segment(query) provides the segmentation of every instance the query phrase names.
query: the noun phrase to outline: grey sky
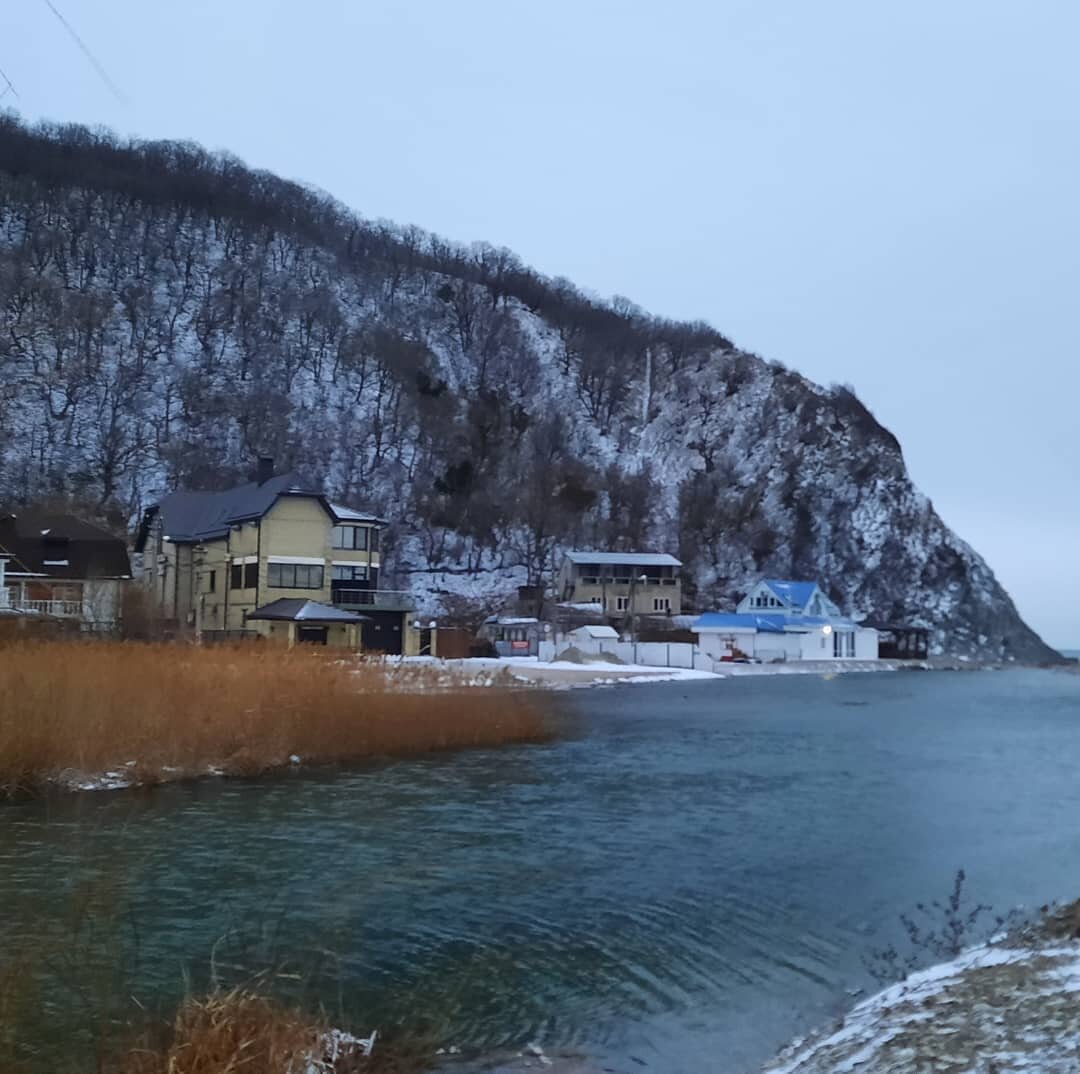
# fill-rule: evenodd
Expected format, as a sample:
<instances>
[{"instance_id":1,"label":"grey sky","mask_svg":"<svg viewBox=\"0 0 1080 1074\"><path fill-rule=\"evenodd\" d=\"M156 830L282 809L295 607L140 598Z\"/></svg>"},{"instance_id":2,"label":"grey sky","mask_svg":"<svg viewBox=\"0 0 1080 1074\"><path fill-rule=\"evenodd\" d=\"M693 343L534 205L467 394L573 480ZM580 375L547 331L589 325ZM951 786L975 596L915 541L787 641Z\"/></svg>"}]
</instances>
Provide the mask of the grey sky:
<instances>
[{"instance_id":1,"label":"grey sky","mask_svg":"<svg viewBox=\"0 0 1080 1074\"><path fill-rule=\"evenodd\" d=\"M818 382L847 381L899 437L915 479L954 528L986 556L1033 626L1052 644L1080 647L1080 478L1077 471L1080 318L1075 314L1080 285L1079 5L1073 0L893 0L771 0L555 0L523 6L507 0L380 2L240 0L55 0L125 95L118 102L42 0L6 0L0 11L0 59L26 115L106 124L128 135L191 138L325 189L366 215L415 223L453 238L506 244L539 269L604 294L623 293L654 313L708 320L748 349L784 361Z\"/></svg>"}]
</instances>

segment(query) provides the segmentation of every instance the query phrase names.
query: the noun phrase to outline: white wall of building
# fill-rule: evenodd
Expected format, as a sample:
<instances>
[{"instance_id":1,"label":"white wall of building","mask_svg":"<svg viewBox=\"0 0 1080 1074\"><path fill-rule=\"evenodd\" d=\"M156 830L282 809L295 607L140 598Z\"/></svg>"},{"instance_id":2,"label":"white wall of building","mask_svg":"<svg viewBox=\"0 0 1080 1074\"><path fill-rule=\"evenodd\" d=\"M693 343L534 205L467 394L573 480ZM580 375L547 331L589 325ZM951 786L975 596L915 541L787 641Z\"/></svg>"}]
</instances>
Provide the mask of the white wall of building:
<instances>
[{"instance_id":1,"label":"white wall of building","mask_svg":"<svg viewBox=\"0 0 1080 1074\"><path fill-rule=\"evenodd\" d=\"M722 632L700 632L700 650L718 660L730 655L732 641L747 656L766 662L801 660L822 660L845 659L874 660L878 658L878 636L875 630L863 628L854 630L854 651L850 652L850 647L842 643L840 651L843 655L837 656L833 632L827 634L818 629L802 632L789 631L783 634L725 628Z\"/></svg>"},{"instance_id":2,"label":"white wall of building","mask_svg":"<svg viewBox=\"0 0 1080 1074\"><path fill-rule=\"evenodd\" d=\"M878 631L870 628L858 628L856 632L856 658L862 660L875 660L879 658L879 638Z\"/></svg>"}]
</instances>

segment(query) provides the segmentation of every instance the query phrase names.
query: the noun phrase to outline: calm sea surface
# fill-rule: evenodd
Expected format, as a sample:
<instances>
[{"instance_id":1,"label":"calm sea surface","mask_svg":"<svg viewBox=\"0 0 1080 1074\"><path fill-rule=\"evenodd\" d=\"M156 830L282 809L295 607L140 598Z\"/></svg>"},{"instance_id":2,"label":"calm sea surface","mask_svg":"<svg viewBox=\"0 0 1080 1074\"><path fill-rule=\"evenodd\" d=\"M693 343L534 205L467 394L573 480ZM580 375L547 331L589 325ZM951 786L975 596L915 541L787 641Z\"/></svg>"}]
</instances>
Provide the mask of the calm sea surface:
<instances>
[{"instance_id":1,"label":"calm sea surface","mask_svg":"<svg viewBox=\"0 0 1080 1074\"><path fill-rule=\"evenodd\" d=\"M897 914L947 891L958 866L967 870L971 895L1000 909L1080 896L1080 675L1051 671L775 677L614 688L562 695L564 735L551 745L447 756L347 772L293 775L257 783L218 782L0 806L0 929L71 928L88 949L100 943L131 963L131 991L145 1001L178 993L187 972L204 981L211 950L223 977L281 959L298 971L282 985L305 989L357 1028L406 1026L469 1049L487 1050L534 1040L604 1056L621 1070L749 1072L793 1034L841 1011L868 981L861 959L893 934ZM91 935L71 908L84 900L121 906L123 920ZM55 1028L43 1048L62 1048Z\"/></svg>"}]
</instances>

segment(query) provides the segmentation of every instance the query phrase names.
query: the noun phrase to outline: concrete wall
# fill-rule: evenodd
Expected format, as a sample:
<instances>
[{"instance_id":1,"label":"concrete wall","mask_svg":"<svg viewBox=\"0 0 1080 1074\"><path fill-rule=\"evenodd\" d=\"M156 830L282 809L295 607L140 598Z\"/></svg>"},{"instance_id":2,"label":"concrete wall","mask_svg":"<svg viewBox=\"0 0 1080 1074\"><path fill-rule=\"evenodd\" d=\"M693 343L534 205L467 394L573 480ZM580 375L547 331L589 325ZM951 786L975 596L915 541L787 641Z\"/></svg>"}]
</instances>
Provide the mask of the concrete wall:
<instances>
[{"instance_id":1,"label":"concrete wall","mask_svg":"<svg viewBox=\"0 0 1080 1074\"><path fill-rule=\"evenodd\" d=\"M814 630L802 635L795 635L799 640L799 647L798 658L812 660L829 660L834 659L834 639L832 634L826 635L820 630Z\"/></svg>"},{"instance_id":2,"label":"concrete wall","mask_svg":"<svg viewBox=\"0 0 1080 1074\"><path fill-rule=\"evenodd\" d=\"M800 660L823 660L848 659L848 657L835 657L833 635L817 630L801 633L773 633L727 630L723 634L704 632L699 635L701 651L719 659L728 654L731 640L746 655L764 662ZM869 629L859 629L854 632L855 642L854 659L867 660L878 658L877 632Z\"/></svg>"},{"instance_id":3,"label":"concrete wall","mask_svg":"<svg viewBox=\"0 0 1080 1074\"><path fill-rule=\"evenodd\" d=\"M856 658L862 660L879 659L879 640L878 631L870 628L861 628L856 630Z\"/></svg>"},{"instance_id":4,"label":"concrete wall","mask_svg":"<svg viewBox=\"0 0 1080 1074\"><path fill-rule=\"evenodd\" d=\"M83 598L85 621L87 625L93 628L111 628L120 624L124 587L132 583L117 579L98 579L83 582Z\"/></svg>"},{"instance_id":5,"label":"concrete wall","mask_svg":"<svg viewBox=\"0 0 1080 1074\"><path fill-rule=\"evenodd\" d=\"M624 664L639 664L648 666L696 669L712 671L716 669L717 660L696 646L686 643L642 642L638 643L593 639L591 646L570 640L556 642L544 640L539 643L538 659L546 661L554 660L571 645L583 652L595 655L606 653L614 655Z\"/></svg>"},{"instance_id":6,"label":"concrete wall","mask_svg":"<svg viewBox=\"0 0 1080 1074\"><path fill-rule=\"evenodd\" d=\"M728 631L723 634L707 632L699 634L699 647L702 652L717 660L731 655L733 646L748 656L754 656L755 640L755 631Z\"/></svg>"}]
</instances>

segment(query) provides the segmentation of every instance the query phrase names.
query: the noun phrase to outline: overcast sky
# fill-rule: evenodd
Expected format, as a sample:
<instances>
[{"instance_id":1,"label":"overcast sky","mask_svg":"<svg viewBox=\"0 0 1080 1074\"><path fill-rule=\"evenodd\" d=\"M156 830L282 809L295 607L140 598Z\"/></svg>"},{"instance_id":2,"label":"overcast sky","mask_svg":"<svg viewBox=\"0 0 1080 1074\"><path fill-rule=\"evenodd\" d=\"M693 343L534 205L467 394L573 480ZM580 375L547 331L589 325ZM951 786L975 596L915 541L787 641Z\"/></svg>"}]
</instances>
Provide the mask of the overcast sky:
<instances>
[{"instance_id":1,"label":"overcast sky","mask_svg":"<svg viewBox=\"0 0 1080 1074\"><path fill-rule=\"evenodd\" d=\"M745 348L778 359L820 382L848 382L902 443L913 476L950 525L986 557L1033 626L1052 644L1080 648L1080 481L1078 470L1080 194L1080 5L1074 0L770 0L554 0L526 5L506 0L184 0L53 0L121 92L118 100L43 0L6 0L0 8L0 65L20 95L6 97L26 115L105 124L127 135L193 139L328 191L367 216L410 222L451 237L510 246L532 265L602 294L622 293L659 315L707 319Z\"/></svg>"}]
</instances>

